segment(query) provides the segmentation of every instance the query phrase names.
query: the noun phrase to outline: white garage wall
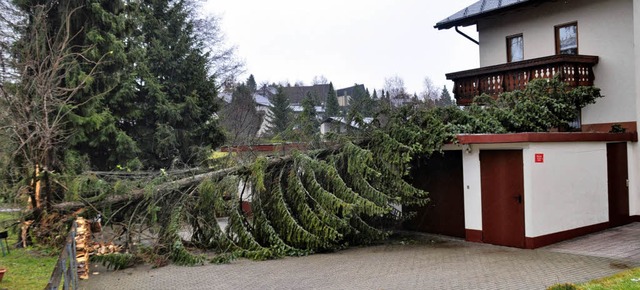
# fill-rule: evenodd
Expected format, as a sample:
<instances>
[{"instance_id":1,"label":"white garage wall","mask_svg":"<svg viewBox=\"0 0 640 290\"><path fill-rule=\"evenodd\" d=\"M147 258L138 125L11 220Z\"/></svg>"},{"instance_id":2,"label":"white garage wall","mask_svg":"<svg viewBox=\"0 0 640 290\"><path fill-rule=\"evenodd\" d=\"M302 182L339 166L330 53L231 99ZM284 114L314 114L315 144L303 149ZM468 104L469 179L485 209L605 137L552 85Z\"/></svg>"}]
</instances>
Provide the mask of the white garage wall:
<instances>
[{"instance_id":1,"label":"white garage wall","mask_svg":"<svg viewBox=\"0 0 640 290\"><path fill-rule=\"evenodd\" d=\"M606 142L571 142L569 143L546 143L488 144L463 146L465 229L482 230L482 209L480 163L479 154L480 150L523 149L525 205L525 236L536 237L601 223L608 221L608 204ZM536 153L544 153L544 163L534 163Z\"/></svg>"},{"instance_id":2,"label":"white garage wall","mask_svg":"<svg viewBox=\"0 0 640 290\"><path fill-rule=\"evenodd\" d=\"M525 231L527 237L535 237L601 223L608 221L608 200L606 143L598 142L573 143L532 143L529 148L523 150L525 184ZM535 153L544 153L544 163L534 163Z\"/></svg>"},{"instance_id":3,"label":"white garage wall","mask_svg":"<svg viewBox=\"0 0 640 290\"><path fill-rule=\"evenodd\" d=\"M478 230L482 230L482 218L481 195L481 184L479 150L472 150L471 152L463 151L463 173L464 195L465 227L467 229ZM472 146L465 148L474 148Z\"/></svg>"}]
</instances>

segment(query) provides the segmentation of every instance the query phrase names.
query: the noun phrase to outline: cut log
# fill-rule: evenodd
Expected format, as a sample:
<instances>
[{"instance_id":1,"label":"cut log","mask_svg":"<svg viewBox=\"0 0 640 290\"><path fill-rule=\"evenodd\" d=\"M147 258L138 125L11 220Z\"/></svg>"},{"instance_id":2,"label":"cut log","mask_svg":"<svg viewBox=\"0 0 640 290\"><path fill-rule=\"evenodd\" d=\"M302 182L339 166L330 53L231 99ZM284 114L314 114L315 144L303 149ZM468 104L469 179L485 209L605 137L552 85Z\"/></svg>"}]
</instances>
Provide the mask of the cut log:
<instances>
[{"instance_id":1,"label":"cut log","mask_svg":"<svg viewBox=\"0 0 640 290\"><path fill-rule=\"evenodd\" d=\"M91 234L90 221L85 219L82 217L77 217L76 222L77 226L75 239L76 243L76 256L78 277L81 279L89 279L89 259L90 253L94 250L90 247L91 243Z\"/></svg>"}]
</instances>

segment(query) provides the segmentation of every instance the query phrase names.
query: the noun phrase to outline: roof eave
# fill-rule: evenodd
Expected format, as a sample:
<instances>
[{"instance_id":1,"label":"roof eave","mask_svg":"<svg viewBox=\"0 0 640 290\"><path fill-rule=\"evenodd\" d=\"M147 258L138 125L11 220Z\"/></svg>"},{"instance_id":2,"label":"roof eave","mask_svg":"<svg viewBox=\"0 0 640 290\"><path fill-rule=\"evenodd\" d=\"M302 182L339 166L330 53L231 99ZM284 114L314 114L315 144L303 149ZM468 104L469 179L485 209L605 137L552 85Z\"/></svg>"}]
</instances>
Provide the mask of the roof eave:
<instances>
[{"instance_id":1,"label":"roof eave","mask_svg":"<svg viewBox=\"0 0 640 290\"><path fill-rule=\"evenodd\" d=\"M466 19L462 19L441 24L439 23L434 26L435 29L442 30L449 29L457 26L461 26L464 27L473 25L477 24L477 19L465 18Z\"/></svg>"},{"instance_id":2,"label":"roof eave","mask_svg":"<svg viewBox=\"0 0 640 290\"><path fill-rule=\"evenodd\" d=\"M507 12L518 9L523 7L528 6L539 4L543 2L552 1L550 0L540 0L538 1L530 1L514 4L506 7L500 8L459 19L450 21L442 21L437 23L434 28L441 30L448 29L452 28L456 26L468 26L477 24L478 20Z\"/></svg>"}]
</instances>

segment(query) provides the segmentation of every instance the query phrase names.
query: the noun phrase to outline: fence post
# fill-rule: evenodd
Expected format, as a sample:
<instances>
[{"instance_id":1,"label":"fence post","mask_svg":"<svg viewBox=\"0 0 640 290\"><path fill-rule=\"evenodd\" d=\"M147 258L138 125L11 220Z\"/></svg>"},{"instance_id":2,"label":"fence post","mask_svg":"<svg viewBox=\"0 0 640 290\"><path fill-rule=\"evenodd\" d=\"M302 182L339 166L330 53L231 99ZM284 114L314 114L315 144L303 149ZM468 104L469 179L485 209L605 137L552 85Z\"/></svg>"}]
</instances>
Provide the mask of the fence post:
<instances>
[{"instance_id":1,"label":"fence post","mask_svg":"<svg viewBox=\"0 0 640 290\"><path fill-rule=\"evenodd\" d=\"M63 278L64 278L63 289L78 289L78 281L76 257L76 244L75 239L77 227L76 221L73 221L70 232L67 237L65 245L62 250L45 290L56 290L58 289Z\"/></svg>"}]
</instances>

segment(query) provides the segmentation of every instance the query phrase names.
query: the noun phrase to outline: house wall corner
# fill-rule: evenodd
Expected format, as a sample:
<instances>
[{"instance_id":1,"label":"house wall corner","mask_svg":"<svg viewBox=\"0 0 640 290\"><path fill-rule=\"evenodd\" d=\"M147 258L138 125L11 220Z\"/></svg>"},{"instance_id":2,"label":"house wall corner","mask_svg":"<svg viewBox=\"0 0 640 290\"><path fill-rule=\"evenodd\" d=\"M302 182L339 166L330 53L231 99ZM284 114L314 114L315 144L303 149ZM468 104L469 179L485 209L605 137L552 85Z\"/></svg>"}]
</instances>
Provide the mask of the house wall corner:
<instances>
[{"instance_id":1,"label":"house wall corner","mask_svg":"<svg viewBox=\"0 0 640 290\"><path fill-rule=\"evenodd\" d=\"M629 196L630 216L640 216L640 144L637 142L633 142L628 144L629 176ZM634 54L635 68L634 72L635 76L635 100L636 122L640 121L640 0L633 0L633 23L634 29L633 33L634 45Z\"/></svg>"}]
</instances>

